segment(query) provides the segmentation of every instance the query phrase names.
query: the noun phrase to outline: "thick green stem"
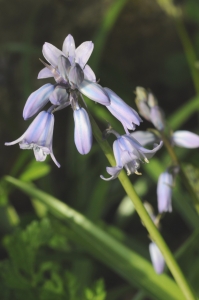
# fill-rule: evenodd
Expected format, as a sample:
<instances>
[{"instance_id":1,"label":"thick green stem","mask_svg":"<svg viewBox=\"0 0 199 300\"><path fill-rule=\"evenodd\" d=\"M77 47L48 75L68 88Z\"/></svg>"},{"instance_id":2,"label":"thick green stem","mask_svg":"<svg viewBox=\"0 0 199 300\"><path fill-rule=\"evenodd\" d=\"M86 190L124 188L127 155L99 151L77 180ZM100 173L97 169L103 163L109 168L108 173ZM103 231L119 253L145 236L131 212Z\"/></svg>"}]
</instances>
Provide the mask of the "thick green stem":
<instances>
[{"instance_id":1,"label":"thick green stem","mask_svg":"<svg viewBox=\"0 0 199 300\"><path fill-rule=\"evenodd\" d=\"M140 199L134 189L130 181L124 171L122 171L119 176L119 179L125 191L132 201L134 205L136 210L154 242L155 242L161 251L170 270L177 283L181 289L184 295L187 300L192 300L196 299L183 274L172 254L159 232L148 214ZM115 161L113 156L112 151L108 143L102 139L102 134L93 118L90 116L91 121L94 135L101 148L102 149L111 165L113 166L115 165Z\"/></svg>"}]
</instances>

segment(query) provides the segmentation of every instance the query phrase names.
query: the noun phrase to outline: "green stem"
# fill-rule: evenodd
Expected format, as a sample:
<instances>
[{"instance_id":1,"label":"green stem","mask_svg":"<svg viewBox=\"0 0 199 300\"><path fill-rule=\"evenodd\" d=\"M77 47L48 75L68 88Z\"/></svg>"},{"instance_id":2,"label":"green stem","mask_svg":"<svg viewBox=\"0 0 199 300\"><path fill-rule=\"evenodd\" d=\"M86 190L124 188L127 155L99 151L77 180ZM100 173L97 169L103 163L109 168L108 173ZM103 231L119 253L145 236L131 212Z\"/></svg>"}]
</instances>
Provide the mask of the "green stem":
<instances>
[{"instance_id":1,"label":"green stem","mask_svg":"<svg viewBox=\"0 0 199 300\"><path fill-rule=\"evenodd\" d=\"M196 93L199 94L199 75L198 71L195 66L195 65L197 58L196 54L195 53L194 48L192 44L186 29L184 25L181 17L176 17L175 20L177 31L183 46L184 50L189 66L193 81Z\"/></svg>"},{"instance_id":2,"label":"green stem","mask_svg":"<svg viewBox=\"0 0 199 300\"><path fill-rule=\"evenodd\" d=\"M130 198L134 205L136 210L154 242L155 242L161 251L170 270L177 283L181 289L184 295L187 300L192 300L196 299L183 274L172 254L159 232L148 214L140 199L134 189L130 181L123 170L118 177L123 187L127 194ZM115 165L115 161L113 157L112 151L107 141L102 140L102 134L93 118L90 115L90 118L92 125L94 135L101 148L102 149L111 165L113 166Z\"/></svg>"}]
</instances>

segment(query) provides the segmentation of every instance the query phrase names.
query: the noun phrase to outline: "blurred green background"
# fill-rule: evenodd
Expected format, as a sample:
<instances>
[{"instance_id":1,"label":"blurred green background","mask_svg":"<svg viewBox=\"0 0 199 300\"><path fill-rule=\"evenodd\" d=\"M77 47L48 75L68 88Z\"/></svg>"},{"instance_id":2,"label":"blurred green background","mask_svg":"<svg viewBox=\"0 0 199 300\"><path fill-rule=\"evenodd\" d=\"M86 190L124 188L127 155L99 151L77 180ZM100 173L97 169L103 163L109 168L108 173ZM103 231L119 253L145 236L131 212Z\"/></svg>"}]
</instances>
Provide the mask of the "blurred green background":
<instances>
[{"instance_id":1,"label":"blurred green background","mask_svg":"<svg viewBox=\"0 0 199 300\"><path fill-rule=\"evenodd\" d=\"M109 165L95 141L91 152L84 157L78 153L74 144L74 126L71 108L56 112L53 147L55 156L61 165L59 170L49 158L45 163L35 163L32 150L22 151L17 145L5 148L4 143L17 139L26 129L31 121L24 121L22 117L23 108L28 96L46 82L53 82L52 79L38 80L37 75L42 66L39 60L42 56L42 45L47 41L60 49L65 38L69 33L73 35L76 46L89 39L95 43L94 51L89 62L102 86L111 88L124 100L135 109L134 94L136 86L150 88L156 96L167 118L177 112L196 95L189 64L187 58L192 57L195 78L199 77L197 62L188 48L189 56L185 54L180 28L175 19L164 10L156 1L150 0L97 0L63 0L49 1L21 0L9 1L1 0L0 25L0 132L1 147L0 168L2 176L8 174L27 181L34 181L37 187L60 199L98 224L105 226L110 233L117 237L124 233L127 239L125 243L149 260L147 233L133 209L132 205L125 197L125 193L117 180L108 183L101 180L98 175L105 174L105 167ZM32 221L45 216L45 209L17 190L5 187L3 183L0 188L1 203L0 230L1 236L13 232L15 226L25 227ZM162 234L173 251L177 250L198 226L199 222L195 214L187 203L188 196L180 184L176 184L174 196L174 212L166 216L162 222ZM108 291L112 291L108 299L128 300L132 298L136 291L127 285L120 277L94 259L89 258L87 253L76 253L78 259L71 257L70 267L79 278L89 284L95 278L103 277ZM151 203L157 213L156 194L156 184L158 176L169 164L170 160L163 148L150 164L142 167L143 177L131 176L131 180L142 199ZM183 23L195 49L196 59L199 53L199 2L195 0L174 1L182 14ZM105 130L109 121L120 133L124 133L121 125L109 115L106 109L97 104L90 104L89 107L102 130ZM175 129L187 129L199 134L197 109L192 109L183 119L175 124L176 117L171 118L171 128L174 123ZM198 149L189 151L178 149L177 153L187 163L195 166L195 186L198 186ZM143 130L153 126L145 120L139 129ZM1 245L0 254L3 261L7 256L5 248ZM122 295L114 294L117 285L124 289ZM84 268L82 274L78 268Z\"/></svg>"}]
</instances>

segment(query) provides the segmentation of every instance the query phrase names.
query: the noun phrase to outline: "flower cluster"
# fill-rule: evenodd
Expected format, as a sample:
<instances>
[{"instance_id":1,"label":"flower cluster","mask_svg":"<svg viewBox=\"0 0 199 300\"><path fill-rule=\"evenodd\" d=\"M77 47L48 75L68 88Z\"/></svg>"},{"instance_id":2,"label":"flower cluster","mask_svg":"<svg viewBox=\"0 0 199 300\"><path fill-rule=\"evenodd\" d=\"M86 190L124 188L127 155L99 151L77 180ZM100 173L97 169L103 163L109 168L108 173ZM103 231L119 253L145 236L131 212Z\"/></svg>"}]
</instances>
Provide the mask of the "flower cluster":
<instances>
[{"instance_id":1,"label":"flower cluster","mask_svg":"<svg viewBox=\"0 0 199 300\"><path fill-rule=\"evenodd\" d=\"M55 84L47 83L31 94L27 100L23 112L23 116L25 120L30 118L36 114L39 113L24 134L16 140L5 145L12 145L18 143L21 149L33 149L37 161L44 161L48 153L59 168L60 166L54 156L52 148L54 119L54 112L65 108L70 105L73 109L74 123L75 123L74 138L75 144L79 153L83 155L89 153L92 146L92 129L83 96L85 96L92 100L105 106L123 125L127 134L128 130L134 130L136 125L140 125L141 119L136 111L129 106L116 94L108 88L104 88L96 82L96 77L93 71L87 63L88 60L93 50L94 46L91 41L83 42L80 46L76 48L74 38L69 34L65 39L63 44L62 51L49 43L43 44L43 54L48 63L42 61L45 67L38 73L38 79L53 77L55 81ZM49 103L51 104L50 108L46 111L40 112L42 108ZM83 108L80 102L82 102Z\"/></svg>"},{"instance_id":2,"label":"flower cluster","mask_svg":"<svg viewBox=\"0 0 199 300\"><path fill-rule=\"evenodd\" d=\"M153 130L153 132L142 132L142 140L149 143L161 141L163 133L164 136L167 128L166 123L162 109L158 106L158 102L154 95L153 95L151 91L147 91L142 87L136 87L136 98L135 100L139 111L142 116L147 120L153 124L158 131ZM172 189L175 182L175 178L180 171L180 167L177 162L174 163L176 164L172 165L159 176L157 187L157 194L158 210L160 214L167 212L172 212ZM175 146L187 148L191 149L199 147L199 135L189 131L183 130L172 132L169 129L169 133L167 133L167 141L171 148ZM139 132L135 132L133 135L138 134L137 138L139 141Z\"/></svg>"}]
</instances>

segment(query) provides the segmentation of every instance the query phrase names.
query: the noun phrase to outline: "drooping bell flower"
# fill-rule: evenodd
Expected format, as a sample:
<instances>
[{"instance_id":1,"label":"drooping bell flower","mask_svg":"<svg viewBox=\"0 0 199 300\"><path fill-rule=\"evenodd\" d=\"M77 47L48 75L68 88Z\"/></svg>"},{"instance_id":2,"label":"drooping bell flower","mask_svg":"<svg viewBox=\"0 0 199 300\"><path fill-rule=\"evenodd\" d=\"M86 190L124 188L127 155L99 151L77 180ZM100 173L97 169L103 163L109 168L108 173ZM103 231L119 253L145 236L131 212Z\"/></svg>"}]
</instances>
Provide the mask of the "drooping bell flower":
<instances>
[{"instance_id":1,"label":"drooping bell flower","mask_svg":"<svg viewBox=\"0 0 199 300\"><path fill-rule=\"evenodd\" d=\"M31 117L37 113L49 102L49 98L50 94L54 91L55 87L56 86L49 83L44 85L43 86L31 94L27 100L23 111L23 116L25 120Z\"/></svg>"},{"instance_id":2,"label":"drooping bell flower","mask_svg":"<svg viewBox=\"0 0 199 300\"><path fill-rule=\"evenodd\" d=\"M180 130L182 131L177 131L172 134L171 140L172 144L180 147L189 148L198 148L199 146L199 135L196 134L192 132L184 130Z\"/></svg>"},{"instance_id":3,"label":"drooping bell flower","mask_svg":"<svg viewBox=\"0 0 199 300\"><path fill-rule=\"evenodd\" d=\"M138 171L141 162L149 162L148 159L150 159L162 146L163 142L161 140L159 144L151 150L145 148L135 139L129 134L128 135L126 134L121 136L116 132L113 130L109 130L108 134L109 133L113 133L117 138L118 139L114 141L113 145L113 149L114 155L116 162L116 166L114 167L107 167L106 170L111 176L110 178L105 178L105 177L101 175L100 177L105 180L108 181L117 178L123 167L127 170L127 175L134 173L138 175L142 175Z\"/></svg>"},{"instance_id":4,"label":"drooping bell flower","mask_svg":"<svg viewBox=\"0 0 199 300\"><path fill-rule=\"evenodd\" d=\"M161 274L164 270L165 265L165 261L163 256L160 250L157 245L153 242L152 241L149 245L149 251L151 259L154 269L157 274Z\"/></svg>"},{"instance_id":5,"label":"drooping bell flower","mask_svg":"<svg viewBox=\"0 0 199 300\"><path fill-rule=\"evenodd\" d=\"M157 193L158 209L159 213L168 212L172 212L172 190L174 178L172 174L170 172L166 171L160 175L158 180L157 189Z\"/></svg>"},{"instance_id":6,"label":"drooping bell flower","mask_svg":"<svg viewBox=\"0 0 199 300\"><path fill-rule=\"evenodd\" d=\"M142 121L142 120L136 111L122 100L119 96L110 89L108 88L104 88L110 99L110 105L106 107L111 113L113 115L121 122L123 126L126 133L129 134L128 129L131 130L135 130L137 124L138 127Z\"/></svg>"},{"instance_id":7,"label":"drooping bell flower","mask_svg":"<svg viewBox=\"0 0 199 300\"><path fill-rule=\"evenodd\" d=\"M75 127L74 132L74 138L75 144L79 153L83 155L89 153L90 150L92 146L92 130L88 114L84 108L79 108L75 109L73 114L74 116Z\"/></svg>"},{"instance_id":8,"label":"drooping bell flower","mask_svg":"<svg viewBox=\"0 0 199 300\"><path fill-rule=\"evenodd\" d=\"M43 51L42 49L43 54L46 59L55 70L58 65L58 58L61 56L65 56L69 60L71 65L75 64L73 63L78 63L83 70L85 79L95 82L96 78L94 73L91 68L86 64L89 59L94 47L94 44L90 41L83 42L80 46L76 48L74 38L69 34L65 39L62 47L62 51L53 45L49 43L45 43L43 46ZM48 71L50 70L46 67L40 71L38 75L38 79L44 78L53 77L53 73Z\"/></svg>"},{"instance_id":9,"label":"drooping bell flower","mask_svg":"<svg viewBox=\"0 0 199 300\"><path fill-rule=\"evenodd\" d=\"M37 161L43 161L45 160L47 155L50 154L51 157L55 164L59 167L60 167L60 165L55 158L52 148L53 133L54 125L54 116L51 112L41 111L33 121L25 132L21 137L14 141L13 142L5 143L6 146L10 146L19 143L20 148L23 149L33 149L35 157Z\"/></svg>"}]
</instances>

